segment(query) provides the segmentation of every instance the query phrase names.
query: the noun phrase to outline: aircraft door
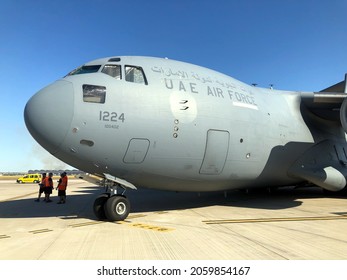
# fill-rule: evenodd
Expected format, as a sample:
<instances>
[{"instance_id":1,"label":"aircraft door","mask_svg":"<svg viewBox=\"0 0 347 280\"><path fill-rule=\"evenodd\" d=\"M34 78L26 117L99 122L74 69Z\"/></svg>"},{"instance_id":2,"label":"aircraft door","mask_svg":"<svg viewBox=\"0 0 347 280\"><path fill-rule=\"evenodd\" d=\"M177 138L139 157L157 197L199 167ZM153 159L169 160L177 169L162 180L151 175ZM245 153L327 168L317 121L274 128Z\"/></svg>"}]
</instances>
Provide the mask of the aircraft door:
<instances>
[{"instance_id":1,"label":"aircraft door","mask_svg":"<svg viewBox=\"0 0 347 280\"><path fill-rule=\"evenodd\" d=\"M229 147L229 132L220 130L208 130L204 158L200 170L200 174L212 175L216 175L220 174L223 170L227 158Z\"/></svg>"},{"instance_id":2,"label":"aircraft door","mask_svg":"<svg viewBox=\"0 0 347 280\"><path fill-rule=\"evenodd\" d=\"M144 139L134 138L130 140L127 150L123 159L124 164L125 163L136 163L138 164L143 162L147 154L149 148L150 142L148 139Z\"/></svg>"}]
</instances>

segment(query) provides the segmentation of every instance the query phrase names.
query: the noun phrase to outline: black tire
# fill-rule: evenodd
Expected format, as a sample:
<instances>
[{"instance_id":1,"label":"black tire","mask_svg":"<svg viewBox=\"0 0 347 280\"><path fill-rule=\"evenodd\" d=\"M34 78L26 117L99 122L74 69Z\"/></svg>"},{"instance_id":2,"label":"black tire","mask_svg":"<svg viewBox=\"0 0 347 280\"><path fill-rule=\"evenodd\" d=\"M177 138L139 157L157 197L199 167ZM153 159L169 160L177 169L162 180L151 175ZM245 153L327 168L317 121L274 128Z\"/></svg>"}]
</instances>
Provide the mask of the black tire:
<instances>
[{"instance_id":1,"label":"black tire","mask_svg":"<svg viewBox=\"0 0 347 280\"><path fill-rule=\"evenodd\" d=\"M106 220L106 214L105 216L104 206L109 197L109 195L105 193L97 197L94 202L93 209L95 215L98 220Z\"/></svg>"},{"instance_id":2,"label":"black tire","mask_svg":"<svg viewBox=\"0 0 347 280\"><path fill-rule=\"evenodd\" d=\"M121 221L126 219L129 214L130 210L130 203L128 199L126 197L122 196L115 195L110 197L107 201L104 206L104 210L107 218L110 222L117 221Z\"/></svg>"}]
</instances>

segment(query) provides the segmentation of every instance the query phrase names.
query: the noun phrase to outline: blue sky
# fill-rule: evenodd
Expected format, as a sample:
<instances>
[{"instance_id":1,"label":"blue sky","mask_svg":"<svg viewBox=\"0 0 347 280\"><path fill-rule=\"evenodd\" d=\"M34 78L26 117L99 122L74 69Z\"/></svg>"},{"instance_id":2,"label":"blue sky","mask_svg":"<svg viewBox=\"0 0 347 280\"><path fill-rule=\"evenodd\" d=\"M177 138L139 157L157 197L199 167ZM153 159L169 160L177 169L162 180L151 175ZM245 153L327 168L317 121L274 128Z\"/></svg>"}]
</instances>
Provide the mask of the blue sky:
<instances>
[{"instance_id":1,"label":"blue sky","mask_svg":"<svg viewBox=\"0 0 347 280\"><path fill-rule=\"evenodd\" d=\"M93 59L109 56L126 55L139 55L163 57L189 62L217 70L247 83L256 83L264 88L273 83L276 89L311 91L318 91L342 80L347 70L347 0L294 0L290 1L270 0L178 0L172 1L148 0L144 1L134 0L58 0L54 1L36 0L1 0L0 5L0 71L1 93L0 171L26 171L30 169L65 167L42 149L32 138L26 129L23 118L24 107L29 98L41 88L63 76L76 67Z\"/></svg>"}]
</instances>

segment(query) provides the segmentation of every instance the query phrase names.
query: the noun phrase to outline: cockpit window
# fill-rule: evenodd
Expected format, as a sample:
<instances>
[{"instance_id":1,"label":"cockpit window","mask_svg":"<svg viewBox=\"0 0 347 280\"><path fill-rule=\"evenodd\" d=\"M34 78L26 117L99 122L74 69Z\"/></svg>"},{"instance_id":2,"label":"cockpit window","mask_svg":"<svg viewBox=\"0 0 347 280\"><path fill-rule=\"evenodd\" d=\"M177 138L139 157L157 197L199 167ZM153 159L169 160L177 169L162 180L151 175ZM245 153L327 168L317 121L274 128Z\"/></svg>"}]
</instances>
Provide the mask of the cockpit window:
<instances>
[{"instance_id":1,"label":"cockpit window","mask_svg":"<svg viewBox=\"0 0 347 280\"><path fill-rule=\"evenodd\" d=\"M121 75L121 66L119 65L105 65L102 70L101 72L106 74L110 76L116 78L114 79L120 80L122 78Z\"/></svg>"},{"instance_id":2,"label":"cockpit window","mask_svg":"<svg viewBox=\"0 0 347 280\"><path fill-rule=\"evenodd\" d=\"M67 76L81 74L85 74L98 72L101 66L102 65L84 65L70 72Z\"/></svg>"},{"instance_id":3,"label":"cockpit window","mask_svg":"<svg viewBox=\"0 0 347 280\"><path fill-rule=\"evenodd\" d=\"M142 68L137 66L125 66L125 80L129 82L139 83L142 84L146 84L147 86L147 81L144 73Z\"/></svg>"},{"instance_id":4,"label":"cockpit window","mask_svg":"<svg viewBox=\"0 0 347 280\"><path fill-rule=\"evenodd\" d=\"M105 103L106 93L106 88L105 86L91 85L85 84L82 86L83 90L83 100L84 102L97 103Z\"/></svg>"}]
</instances>

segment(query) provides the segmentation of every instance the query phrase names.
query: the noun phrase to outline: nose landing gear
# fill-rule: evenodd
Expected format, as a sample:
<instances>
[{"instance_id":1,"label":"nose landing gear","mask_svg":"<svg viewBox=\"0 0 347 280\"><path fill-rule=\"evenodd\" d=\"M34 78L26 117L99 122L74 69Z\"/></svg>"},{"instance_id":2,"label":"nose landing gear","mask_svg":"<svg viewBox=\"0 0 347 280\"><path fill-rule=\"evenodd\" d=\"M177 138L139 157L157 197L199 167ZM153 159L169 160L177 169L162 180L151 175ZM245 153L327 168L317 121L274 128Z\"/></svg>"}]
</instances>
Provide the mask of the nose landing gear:
<instances>
[{"instance_id":1,"label":"nose landing gear","mask_svg":"<svg viewBox=\"0 0 347 280\"><path fill-rule=\"evenodd\" d=\"M134 185L126 181L112 176L108 174L104 174L106 179L105 178L104 184L107 189L107 193L102 194L95 199L94 203L93 208L95 216L100 220L104 220L106 219L111 222L125 220L130 212L130 203L124 194L126 190L126 187L133 189L137 189ZM120 193L118 193L118 187L124 190Z\"/></svg>"}]
</instances>

